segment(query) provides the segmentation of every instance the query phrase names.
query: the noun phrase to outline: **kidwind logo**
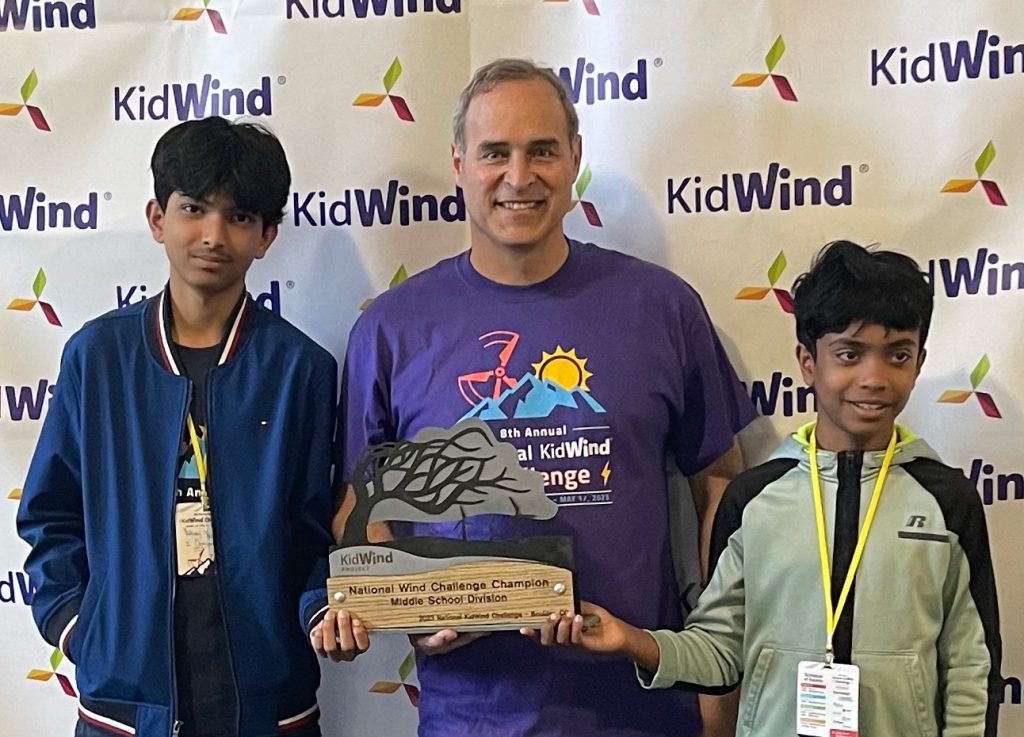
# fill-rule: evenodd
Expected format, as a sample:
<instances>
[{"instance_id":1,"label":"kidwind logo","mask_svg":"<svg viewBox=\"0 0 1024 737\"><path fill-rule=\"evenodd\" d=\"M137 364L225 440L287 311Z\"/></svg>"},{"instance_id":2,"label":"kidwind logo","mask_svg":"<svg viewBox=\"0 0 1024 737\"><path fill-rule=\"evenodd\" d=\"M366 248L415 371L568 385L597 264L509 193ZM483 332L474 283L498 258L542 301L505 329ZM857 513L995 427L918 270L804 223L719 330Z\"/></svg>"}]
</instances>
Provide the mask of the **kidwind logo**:
<instances>
[{"instance_id":1,"label":"kidwind logo","mask_svg":"<svg viewBox=\"0 0 1024 737\"><path fill-rule=\"evenodd\" d=\"M172 20L183 21L198 21L204 14L207 15L215 32L219 34L226 34L227 30L224 23L221 15L217 10L209 8L211 0L203 0L203 8L196 8L184 7L179 9Z\"/></svg>"},{"instance_id":2,"label":"kidwind logo","mask_svg":"<svg viewBox=\"0 0 1024 737\"><path fill-rule=\"evenodd\" d=\"M461 12L461 0L285 0L286 19L300 18L307 19L352 17L358 19L364 19L368 17L381 17L389 14L395 17L424 13L452 14Z\"/></svg>"},{"instance_id":3,"label":"kidwind logo","mask_svg":"<svg viewBox=\"0 0 1024 737\"><path fill-rule=\"evenodd\" d=\"M585 57L578 57L573 66L564 66L557 70L558 75L572 100L576 104L594 105L600 102L623 99L627 101L644 100L648 99L648 60L643 58L637 59L635 71L600 71L596 65ZM659 57L652 60L651 65L657 68L663 66L663 60Z\"/></svg>"},{"instance_id":4,"label":"kidwind logo","mask_svg":"<svg viewBox=\"0 0 1024 737\"><path fill-rule=\"evenodd\" d=\"M994 159L996 154L994 143L990 140L981 153L975 163L975 169L978 175L978 179L949 179L940 192L947 193L966 193L971 191L979 182L992 205L1003 206L1007 204L996 182L982 178Z\"/></svg>"},{"instance_id":5,"label":"kidwind logo","mask_svg":"<svg viewBox=\"0 0 1024 737\"><path fill-rule=\"evenodd\" d=\"M1024 473L1016 472L1005 473L997 472L995 465L980 458L974 458L971 463L967 477L978 491L985 505L990 505L997 501L1024 501Z\"/></svg>"},{"instance_id":6,"label":"kidwind logo","mask_svg":"<svg viewBox=\"0 0 1024 737\"><path fill-rule=\"evenodd\" d=\"M988 418L1002 418L992 396L986 392L978 391L979 386L991 368L989 357L985 353L970 374L971 390L945 390L937 401L941 403L950 403L961 404L967 401L972 395L976 397L983 412Z\"/></svg>"},{"instance_id":7,"label":"kidwind logo","mask_svg":"<svg viewBox=\"0 0 1024 737\"><path fill-rule=\"evenodd\" d=\"M31 605L36 589L29 576L23 571L8 571L5 578L0 578L0 603L16 603L20 602L25 605Z\"/></svg>"},{"instance_id":8,"label":"kidwind logo","mask_svg":"<svg viewBox=\"0 0 1024 737\"><path fill-rule=\"evenodd\" d=\"M338 196L322 191L304 193L294 192L291 211L295 227L339 227L387 225L395 224L406 226L421 222L462 222L466 216L462 192L459 187L451 195L413 194L411 188L397 180L390 180L385 188L357 189L346 189Z\"/></svg>"},{"instance_id":9,"label":"kidwind logo","mask_svg":"<svg viewBox=\"0 0 1024 737\"><path fill-rule=\"evenodd\" d=\"M975 295L984 288L984 293L991 296L1003 292L1024 290L1024 262L1008 262L1000 264L1000 256L985 247L980 247L972 259L961 257L956 259L942 258L929 260L927 267L929 280L935 291L940 286L947 297L956 298L962 294Z\"/></svg>"},{"instance_id":10,"label":"kidwind logo","mask_svg":"<svg viewBox=\"0 0 1024 737\"><path fill-rule=\"evenodd\" d=\"M19 114L22 109L26 109L35 127L40 130L49 132L51 130L40 108L27 103L37 86L38 80L35 69L33 69L23 83L20 90L22 102L16 103L0 102L0 115L7 116L14 116Z\"/></svg>"},{"instance_id":11,"label":"kidwind logo","mask_svg":"<svg viewBox=\"0 0 1024 737\"><path fill-rule=\"evenodd\" d=\"M148 287L143 284L132 284L130 285L119 285L115 286L116 308L120 309L143 301L148 298ZM267 291L252 295L254 302L280 316L282 307L281 296L281 282L277 280L270 280ZM287 290L295 289L294 281L289 280L283 283Z\"/></svg>"},{"instance_id":12,"label":"kidwind logo","mask_svg":"<svg viewBox=\"0 0 1024 737\"><path fill-rule=\"evenodd\" d=\"M603 227L603 224L594 204L583 199L584 194L592 180L592 175L589 163L580 174L575 184L575 188L577 195L577 200L573 202L572 208L579 204L584 213L589 224L595 227Z\"/></svg>"},{"instance_id":13,"label":"kidwind logo","mask_svg":"<svg viewBox=\"0 0 1024 737\"><path fill-rule=\"evenodd\" d=\"M24 231L35 230L40 232L50 229L96 230L97 226L98 205L99 199L97 192L90 192L84 202L78 203L56 200L47 201L47 194L33 186L27 186L24 194L0 194L0 231Z\"/></svg>"},{"instance_id":14,"label":"kidwind logo","mask_svg":"<svg viewBox=\"0 0 1024 737\"><path fill-rule=\"evenodd\" d=\"M761 300L770 293L774 294L782 310L790 315L794 313L792 298L788 290L774 287L787 267L787 261L783 251L780 252L769 268L767 274L769 287L744 287L736 294L735 299L744 300Z\"/></svg>"},{"instance_id":15,"label":"kidwind logo","mask_svg":"<svg viewBox=\"0 0 1024 737\"><path fill-rule=\"evenodd\" d=\"M398 668L399 682L387 681L377 681L369 689L369 693L386 694L392 694L403 688L412 706L418 709L420 698L420 692L417 686L407 682L410 675L415 668L415 651L410 651Z\"/></svg>"},{"instance_id":16,"label":"kidwind logo","mask_svg":"<svg viewBox=\"0 0 1024 737\"><path fill-rule=\"evenodd\" d=\"M704 188L702 176L688 176L678 181L672 177L667 180L668 213L727 212L734 208L746 213L756 210L789 210L794 207L827 205L833 207L853 205L852 165L841 165L838 176L825 180L819 177L793 177L790 169L774 162L769 164L766 172L722 173L714 185ZM861 164L860 171L867 171L867 165Z\"/></svg>"},{"instance_id":17,"label":"kidwind logo","mask_svg":"<svg viewBox=\"0 0 1024 737\"><path fill-rule=\"evenodd\" d=\"M783 100L795 102L797 98L788 80L785 76L773 73L775 68L783 56L786 47L782 36L779 35L765 57L767 73L742 73L732 82L732 87L759 87L770 77L778 93Z\"/></svg>"},{"instance_id":18,"label":"kidwind logo","mask_svg":"<svg viewBox=\"0 0 1024 737\"><path fill-rule=\"evenodd\" d=\"M752 380L748 382L742 382L750 397L756 411L763 416L772 416L778 414L788 417L798 414L817 412L816 396L813 388L798 383L796 379L777 371L772 373L768 380Z\"/></svg>"},{"instance_id":19,"label":"kidwind logo","mask_svg":"<svg viewBox=\"0 0 1024 737\"><path fill-rule=\"evenodd\" d=\"M34 309L37 304L50 325L61 327L61 323L52 305L47 302L41 300L41 296L47 282L44 270L40 268L33 282L32 287L35 299L14 298L8 305L6 309L26 312ZM7 387L9 393L13 387Z\"/></svg>"},{"instance_id":20,"label":"kidwind logo","mask_svg":"<svg viewBox=\"0 0 1024 737\"><path fill-rule=\"evenodd\" d=\"M69 677L56 671L64 659L63 655L59 648L54 648L49 660L50 669L31 669L25 678L42 682L46 682L55 677L65 694L73 698L78 698Z\"/></svg>"},{"instance_id":21,"label":"kidwind logo","mask_svg":"<svg viewBox=\"0 0 1024 737\"><path fill-rule=\"evenodd\" d=\"M386 98L390 101L395 112L399 119L408 122L414 122L413 116L404 98L397 95L392 95L391 91L402 74L402 67L399 60L396 56L383 77L384 93L360 93L351 105L365 107L376 107L382 104Z\"/></svg>"},{"instance_id":22,"label":"kidwind logo","mask_svg":"<svg viewBox=\"0 0 1024 737\"><path fill-rule=\"evenodd\" d=\"M595 0L582 0L582 3L587 13L591 15L597 16L601 15ZM546 3L566 3L572 0L542 0Z\"/></svg>"},{"instance_id":23,"label":"kidwind logo","mask_svg":"<svg viewBox=\"0 0 1024 737\"><path fill-rule=\"evenodd\" d=\"M84 0L76 3L72 3L49 0L0 0L0 33L9 29L22 30L28 28L36 32L57 28L68 29L73 27L79 30L96 29L96 18L94 0Z\"/></svg>"},{"instance_id":24,"label":"kidwind logo","mask_svg":"<svg viewBox=\"0 0 1024 737\"><path fill-rule=\"evenodd\" d=\"M173 120L181 121L216 116L272 116L272 101L271 78L264 75L256 87L250 88L223 86L222 81L206 73L200 82L178 83L166 83L158 87L156 92L147 92L146 85L133 85L129 87L114 86L113 91L114 121L158 120ZM277 81L282 85L286 79L280 76Z\"/></svg>"},{"instance_id":25,"label":"kidwind logo","mask_svg":"<svg viewBox=\"0 0 1024 737\"><path fill-rule=\"evenodd\" d=\"M35 386L0 385L3 392L0 396L0 419L4 419L4 413L12 422L31 421L37 421L42 418L55 389L55 384L46 379L40 379Z\"/></svg>"},{"instance_id":26,"label":"kidwind logo","mask_svg":"<svg viewBox=\"0 0 1024 737\"><path fill-rule=\"evenodd\" d=\"M995 80L1004 75L1024 73L1024 44L1007 44L1000 47L1001 39L986 29L980 29L974 40L945 41L929 43L925 52L912 58L907 46L892 47L887 50L872 49L870 58L871 76L871 86L887 83L891 85L904 85L912 83L924 83L944 80L950 83L959 82L962 77L969 79L987 78Z\"/></svg>"},{"instance_id":27,"label":"kidwind logo","mask_svg":"<svg viewBox=\"0 0 1024 737\"><path fill-rule=\"evenodd\" d=\"M390 552L383 554L372 551L349 553L340 553L331 561L339 566L371 566L385 564L392 564L394 561L394 553Z\"/></svg>"}]
</instances>

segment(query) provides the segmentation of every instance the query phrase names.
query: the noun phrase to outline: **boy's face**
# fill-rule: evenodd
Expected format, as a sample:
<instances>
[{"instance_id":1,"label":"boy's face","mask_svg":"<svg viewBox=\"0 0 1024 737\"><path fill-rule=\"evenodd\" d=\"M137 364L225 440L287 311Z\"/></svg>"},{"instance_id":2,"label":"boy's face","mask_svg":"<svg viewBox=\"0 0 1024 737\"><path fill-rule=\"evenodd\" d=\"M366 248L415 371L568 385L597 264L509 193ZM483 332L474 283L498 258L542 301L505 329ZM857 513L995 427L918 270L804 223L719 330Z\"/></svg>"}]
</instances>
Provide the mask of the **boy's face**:
<instances>
[{"instance_id":1,"label":"boy's face","mask_svg":"<svg viewBox=\"0 0 1024 737\"><path fill-rule=\"evenodd\" d=\"M279 231L276 225L264 226L261 217L238 209L231 197L221 193L212 193L197 199L175 191L169 197L165 212L154 199L147 204L147 219L154 239L164 245L170 265L172 289L190 289L207 297L229 291L237 291L244 283L245 275L253 260L264 256Z\"/></svg>"},{"instance_id":2,"label":"boy's face","mask_svg":"<svg viewBox=\"0 0 1024 737\"><path fill-rule=\"evenodd\" d=\"M818 412L816 433L820 447L830 450L880 450L887 446L897 417L906 404L919 373L925 354L920 345L920 330L898 331L875 324L855 322L841 333L827 333L816 341L816 360L802 344L797 347L797 357L805 382L816 390Z\"/></svg>"}]
</instances>

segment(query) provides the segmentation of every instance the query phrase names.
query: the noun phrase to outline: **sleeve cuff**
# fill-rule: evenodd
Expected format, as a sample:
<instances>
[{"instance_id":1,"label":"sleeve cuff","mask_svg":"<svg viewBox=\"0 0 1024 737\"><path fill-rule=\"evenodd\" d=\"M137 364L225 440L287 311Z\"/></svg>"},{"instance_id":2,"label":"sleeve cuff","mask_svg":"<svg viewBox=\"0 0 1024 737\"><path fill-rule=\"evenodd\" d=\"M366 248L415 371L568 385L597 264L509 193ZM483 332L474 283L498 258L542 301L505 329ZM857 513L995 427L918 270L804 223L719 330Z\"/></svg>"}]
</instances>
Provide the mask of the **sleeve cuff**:
<instances>
[{"instance_id":1,"label":"sleeve cuff","mask_svg":"<svg viewBox=\"0 0 1024 737\"><path fill-rule=\"evenodd\" d=\"M646 630L657 642L659 653L659 666L656 672L652 672L638 665L636 667L637 676L641 686L646 689L660 689L672 687L677 681L678 666L675 648L671 647L667 639L674 634L668 631L656 631Z\"/></svg>"},{"instance_id":2,"label":"sleeve cuff","mask_svg":"<svg viewBox=\"0 0 1024 737\"><path fill-rule=\"evenodd\" d=\"M314 627L321 622L329 609L327 597L324 596L316 600L306 607L303 616L304 623L307 636L311 633Z\"/></svg>"},{"instance_id":3,"label":"sleeve cuff","mask_svg":"<svg viewBox=\"0 0 1024 737\"><path fill-rule=\"evenodd\" d=\"M61 634L58 642L58 646L61 652L70 660L71 660L67 645L73 630L77 623L78 615L76 614L68 623Z\"/></svg>"},{"instance_id":4,"label":"sleeve cuff","mask_svg":"<svg viewBox=\"0 0 1024 737\"><path fill-rule=\"evenodd\" d=\"M676 632L667 630L653 631L648 630L657 643L659 650L659 667L655 673L636 665L636 674L641 686L646 689L655 689L674 688L709 695L724 695L736 690L742 680L741 676L736 682L723 685L709 685L688 681L687 676L693 677L684 671L679 659L679 652L674 639L686 635L686 631Z\"/></svg>"},{"instance_id":5,"label":"sleeve cuff","mask_svg":"<svg viewBox=\"0 0 1024 737\"><path fill-rule=\"evenodd\" d=\"M81 596L74 596L60 607L49 619L42 633L45 640L50 644L58 647L65 656L70 658L67 646L74 628L77 623L81 601Z\"/></svg>"}]
</instances>

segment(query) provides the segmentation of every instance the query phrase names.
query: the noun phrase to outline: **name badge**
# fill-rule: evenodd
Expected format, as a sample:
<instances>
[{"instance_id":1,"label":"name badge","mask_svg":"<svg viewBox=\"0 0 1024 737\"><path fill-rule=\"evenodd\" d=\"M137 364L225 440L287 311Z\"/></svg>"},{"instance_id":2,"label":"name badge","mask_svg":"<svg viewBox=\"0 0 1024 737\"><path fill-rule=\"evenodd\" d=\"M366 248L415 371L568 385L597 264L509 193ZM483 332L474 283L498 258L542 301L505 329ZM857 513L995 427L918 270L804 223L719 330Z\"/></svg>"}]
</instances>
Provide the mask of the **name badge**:
<instances>
[{"instance_id":1,"label":"name badge","mask_svg":"<svg viewBox=\"0 0 1024 737\"><path fill-rule=\"evenodd\" d=\"M859 685L859 667L851 664L834 664L830 666L818 661L801 661L798 668L797 697L797 737L858 737Z\"/></svg>"},{"instance_id":2,"label":"name badge","mask_svg":"<svg viewBox=\"0 0 1024 737\"><path fill-rule=\"evenodd\" d=\"M215 559L213 543L212 516L208 510L204 511L202 503L188 503L175 504L177 568L178 575L184 577L203 576Z\"/></svg>"}]
</instances>

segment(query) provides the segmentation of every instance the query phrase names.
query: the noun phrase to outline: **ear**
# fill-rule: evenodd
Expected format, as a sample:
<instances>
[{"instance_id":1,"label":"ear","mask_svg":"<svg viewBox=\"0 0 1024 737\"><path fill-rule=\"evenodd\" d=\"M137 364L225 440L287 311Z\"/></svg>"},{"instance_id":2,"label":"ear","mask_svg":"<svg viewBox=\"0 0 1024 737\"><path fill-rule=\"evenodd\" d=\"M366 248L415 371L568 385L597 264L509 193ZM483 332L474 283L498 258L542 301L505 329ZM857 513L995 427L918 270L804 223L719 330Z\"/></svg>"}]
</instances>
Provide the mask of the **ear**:
<instances>
[{"instance_id":1,"label":"ear","mask_svg":"<svg viewBox=\"0 0 1024 737\"><path fill-rule=\"evenodd\" d=\"M582 159L582 139L581 135L577 134L572 144L572 149L574 173L574 181L578 177Z\"/></svg>"},{"instance_id":2,"label":"ear","mask_svg":"<svg viewBox=\"0 0 1024 737\"><path fill-rule=\"evenodd\" d=\"M798 344L795 352L797 361L800 368L803 380L807 386L814 387L815 365L815 358L807 348L802 344Z\"/></svg>"},{"instance_id":3,"label":"ear","mask_svg":"<svg viewBox=\"0 0 1024 737\"><path fill-rule=\"evenodd\" d=\"M919 377L922 367L927 355L927 349L922 348L919 354L915 375L915 379Z\"/></svg>"},{"instance_id":4,"label":"ear","mask_svg":"<svg viewBox=\"0 0 1024 737\"><path fill-rule=\"evenodd\" d=\"M461 179L463 160L463 155L459 150L457 144L453 142L451 145L451 151L452 167L455 181L457 185L461 186Z\"/></svg>"},{"instance_id":5,"label":"ear","mask_svg":"<svg viewBox=\"0 0 1024 737\"><path fill-rule=\"evenodd\" d=\"M159 243L164 243L164 211L155 199L150 199L146 206L146 217L153 239Z\"/></svg>"},{"instance_id":6,"label":"ear","mask_svg":"<svg viewBox=\"0 0 1024 737\"><path fill-rule=\"evenodd\" d=\"M261 242L257 249L255 259L262 259L278 235L279 227L276 223L263 227Z\"/></svg>"}]
</instances>

